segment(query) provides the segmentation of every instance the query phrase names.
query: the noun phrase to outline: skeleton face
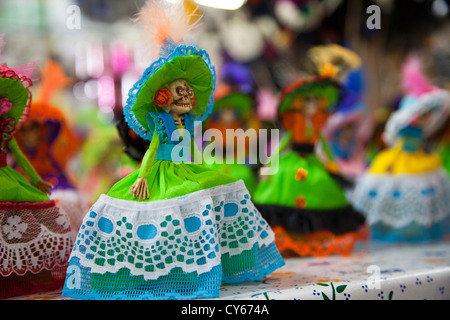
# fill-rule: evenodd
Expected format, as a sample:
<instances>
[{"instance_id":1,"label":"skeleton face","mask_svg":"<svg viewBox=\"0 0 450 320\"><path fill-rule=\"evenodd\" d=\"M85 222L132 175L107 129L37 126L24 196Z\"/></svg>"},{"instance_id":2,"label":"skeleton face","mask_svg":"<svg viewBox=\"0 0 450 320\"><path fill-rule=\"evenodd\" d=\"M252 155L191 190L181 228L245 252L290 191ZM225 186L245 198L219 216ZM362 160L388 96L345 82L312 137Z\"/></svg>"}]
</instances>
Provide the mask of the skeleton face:
<instances>
[{"instance_id":1,"label":"skeleton face","mask_svg":"<svg viewBox=\"0 0 450 320\"><path fill-rule=\"evenodd\" d=\"M304 99L304 105L303 112L306 116L310 117L314 116L317 111L318 111L319 103L319 97L318 97L314 95L309 95L311 96L305 96Z\"/></svg>"},{"instance_id":2,"label":"skeleton face","mask_svg":"<svg viewBox=\"0 0 450 320\"><path fill-rule=\"evenodd\" d=\"M171 93L173 97L173 102L171 106L171 112L182 114L187 113L193 109L194 94L193 90L185 80L180 79L174 81L168 85L168 89Z\"/></svg>"}]
</instances>

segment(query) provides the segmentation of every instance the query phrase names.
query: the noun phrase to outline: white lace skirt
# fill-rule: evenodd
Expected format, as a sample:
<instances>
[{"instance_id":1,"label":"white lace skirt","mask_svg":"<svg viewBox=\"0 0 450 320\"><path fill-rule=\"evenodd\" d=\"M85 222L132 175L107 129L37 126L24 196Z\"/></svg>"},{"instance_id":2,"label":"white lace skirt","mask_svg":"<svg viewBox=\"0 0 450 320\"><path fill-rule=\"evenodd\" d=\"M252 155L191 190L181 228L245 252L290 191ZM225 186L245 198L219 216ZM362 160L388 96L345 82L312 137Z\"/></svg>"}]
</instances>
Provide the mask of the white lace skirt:
<instances>
[{"instance_id":1,"label":"white lace skirt","mask_svg":"<svg viewBox=\"0 0 450 320\"><path fill-rule=\"evenodd\" d=\"M50 194L50 199L55 200L57 206L63 210L66 214L70 222L71 227L74 232L77 233L80 227L87 210L89 209L89 206L87 200L78 190L72 189L56 189Z\"/></svg>"},{"instance_id":2,"label":"white lace skirt","mask_svg":"<svg viewBox=\"0 0 450 320\"><path fill-rule=\"evenodd\" d=\"M0 298L5 298L17 295L26 295L41 291L48 291L62 288L75 236L71 231L69 220L63 211L58 208L52 200L47 201L27 202L0 202Z\"/></svg>"},{"instance_id":3,"label":"white lace skirt","mask_svg":"<svg viewBox=\"0 0 450 320\"><path fill-rule=\"evenodd\" d=\"M236 282L258 280L284 264L282 259L274 243L274 234L253 204L242 180L234 183L200 191L176 198L143 203L116 199L102 195L84 218L71 256L63 295L83 299L184 299L217 297L222 282Z\"/></svg>"},{"instance_id":4,"label":"white lace skirt","mask_svg":"<svg viewBox=\"0 0 450 320\"><path fill-rule=\"evenodd\" d=\"M354 207L366 215L367 221L371 227L374 239L383 240L430 240L440 238L446 233L447 225L450 215L450 180L444 169L437 169L432 171L419 174L372 174L368 173L362 176L358 181L351 197Z\"/></svg>"}]
</instances>

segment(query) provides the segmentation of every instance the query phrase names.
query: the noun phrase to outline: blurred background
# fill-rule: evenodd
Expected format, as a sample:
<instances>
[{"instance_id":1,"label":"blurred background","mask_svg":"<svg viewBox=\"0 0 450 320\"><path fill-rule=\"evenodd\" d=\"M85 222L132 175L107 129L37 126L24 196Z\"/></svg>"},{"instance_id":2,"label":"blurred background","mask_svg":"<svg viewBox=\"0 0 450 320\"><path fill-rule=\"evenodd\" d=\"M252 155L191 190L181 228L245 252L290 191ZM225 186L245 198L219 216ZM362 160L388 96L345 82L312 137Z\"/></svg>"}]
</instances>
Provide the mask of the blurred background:
<instances>
[{"instance_id":1,"label":"blurred background","mask_svg":"<svg viewBox=\"0 0 450 320\"><path fill-rule=\"evenodd\" d=\"M450 0L221 0L185 0L186 10L192 10L198 4L204 23L192 34L198 46L208 51L215 66L219 83L232 83L251 96L255 103L255 117L276 127L275 112L278 96L284 86L308 73L306 51L316 45L334 43L353 49L361 58L363 63L366 104L381 125L396 107L403 94L400 86L402 65L408 55L413 52L423 57L425 72L435 85L450 88ZM113 183L136 168L138 161L124 152L124 143L118 134L117 125L121 120L122 109L126 102L128 91L152 62L141 39L140 30L131 20L143 4L144 0L0 0L0 32L5 34L3 61L13 66L37 60L39 68L49 59L57 61L72 80L70 85L53 97L53 102L66 114L68 122L81 142L79 149L66 166L82 191L88 195L93 202L99 194L108 190ZM372 14L366 11L371 4L380 7L379 28L369 29L367 23ZM34 83L39 84L39 75Z\"/></svg>"}]
</instances>

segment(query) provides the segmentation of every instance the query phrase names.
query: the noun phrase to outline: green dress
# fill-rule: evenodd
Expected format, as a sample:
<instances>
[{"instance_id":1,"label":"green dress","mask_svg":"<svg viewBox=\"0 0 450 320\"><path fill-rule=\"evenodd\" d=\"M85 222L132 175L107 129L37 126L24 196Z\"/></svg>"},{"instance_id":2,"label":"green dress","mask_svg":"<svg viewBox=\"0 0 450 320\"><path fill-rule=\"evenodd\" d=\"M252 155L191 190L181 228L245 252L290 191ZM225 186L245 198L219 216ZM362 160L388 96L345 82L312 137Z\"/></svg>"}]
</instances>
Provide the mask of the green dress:
<instances>
[{"instance_id":1,"label":"green dress","mask_svg":"<svg viewBox=\"0 0 450 320\"><path fill-rule=\"evenodd\" d=\"M187 156L190 150L194 155L197 151L193 138L193 127L187 130L192 140L183 142L181 135L179 141L170 141L169 139L176 127L172 117L164 113L148 113L155 129L151 143L142 161L141 167L115 184L106 195L118 199L134 201L145 201L147 202L174 198L217 186L232 183L239 180L231 176L220 172L202 165L189 162ZM135 199L129 191L131 186L135 183L138 178L146 178L149 188L150 199L142 200ZM173 149L178 147L183 148L186 153L179 158L186 161L176 162L169 160ZM189 115L185 115L186 123L189 123Z\"/></svg>"},{"instance_id":2,"label":"green dress","mask_svg":"<svg viewBox=\"0 0 450 320\"><path fill-rule=\"evenodd\" d=\"M336 235L355 230L364 223L364 217L353 209L337 176L329 172L323 163L314 152L314 144L292 144L291 149L285 150L291 139L291 134L289 130L283 139L277 152L279 159L277 172L268 176L260 182L253 196L254 202L265 219L273 226L282 226L285 230L298 234L311 234L318 231L329 231Z\"/></svg>"},{"instance_id":3,"label":"green dress","mask_svg":"<svg viewBox=\"0 0 450 320\"><path fill-rule=\"evenodd\" d=\"M251 111L253 106L253 102L249 95L238 91L239 92L232 92L215 101L214 104L212 116L216 115L224 108L231 108L236 114L236 118L240 120L233 122L233 124L228 126L216 121L209 122L206 127L220 130L225 138L227 129L234 129L241 127L241 121L246 122L251 115ZM223 149L223 159L215 159L216 155L211 155L211 158L205 158L205 166L214 169L223 173L243 180L251 195L253 195L257 185L257 178L254 171L250 166L235 159L233 163L226 163L226 150Z\"/></svg>"},{"instance_id":4,"label":"green dress","mask_svg":"<svg viewBox=\"0 0 450 320\"><path fill-rule=\"evenodd\" d=\"M253 195L254 192L258 183L257 178L253 170L250 166L244 164L236 163L222 163L222 164L215 162L211 159L205 163L206 168L207 167L223 173L224 174L229 175L238 179L242 179L244 182L250 194Z\"/></svg>"},{"instance_id":5,"label":"green dress","mask_svg":"<svg viewBox=\"0 0 450 320\"><path fill-rule=\"evenodd\" d=\"M46 201L50 200L46 194L36 188L23 176L11 167L7 165L0 168L0 201L34 202L39 201ZM26 174L34 185L42 179L41 178L21 151L15 139L13 137L9 142L8 147L16 161ZM6 156L6 151L3 155Z\"/></svg>"},{"instance_id":6,"label":"green dress","mask_svg":"<svg viewBox=\"0 0 450 320\"><path fill-rule=\"evenodd\" d=\"M287 207L294 208L321 210L343 208L349 205L343 190L337 182L330 174L322 163L315 154L309 153L301 154L295 151L289 150L280 155L279 172L260 183L254 197L255 202L261 204L274 204ZM303 169L306 176L302 177ZM275 192L277 190L282 192Z\"/></svg>"}]
</instances>

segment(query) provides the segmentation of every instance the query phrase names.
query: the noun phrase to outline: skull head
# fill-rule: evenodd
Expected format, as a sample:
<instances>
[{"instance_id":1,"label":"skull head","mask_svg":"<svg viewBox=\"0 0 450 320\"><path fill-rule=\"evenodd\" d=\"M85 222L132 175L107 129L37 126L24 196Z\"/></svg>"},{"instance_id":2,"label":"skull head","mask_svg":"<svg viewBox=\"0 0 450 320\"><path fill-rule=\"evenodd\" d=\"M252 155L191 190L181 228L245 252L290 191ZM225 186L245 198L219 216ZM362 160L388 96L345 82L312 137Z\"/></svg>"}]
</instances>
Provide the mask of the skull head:
<instances>
[{"instance_id":1,"label":"skull head","mask_svg":"<svg viewBox=\"0 0 450 320\"><path fill-rule=\"evenodd\" d=\"M319 108L320 99L318 96L314 95L310 95L303 97L303 104L304 102L302 113L307 117L312 117L315 115Z\"/></svg>"},{"instance_id":2,"label":"skull head","mask_svg":"<svg viewBox=\"0 0 450 320\"><path fill-rule=\"evenodd\" d=\"M179 114L183 114L187 113L191 111L193 107L194 98L195 98L193 89L189 85L185 80L179 79L169 84L166 88L171 92L173 98L173 102L170 107L172 112Z\"/></svg>"}]
</instances>

